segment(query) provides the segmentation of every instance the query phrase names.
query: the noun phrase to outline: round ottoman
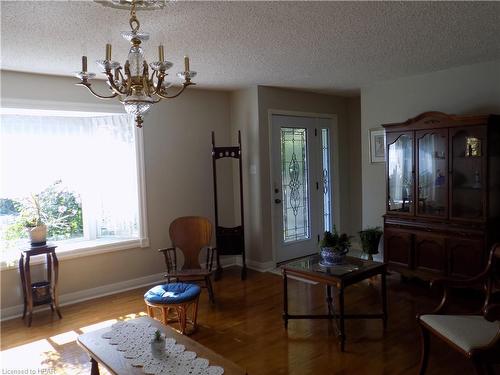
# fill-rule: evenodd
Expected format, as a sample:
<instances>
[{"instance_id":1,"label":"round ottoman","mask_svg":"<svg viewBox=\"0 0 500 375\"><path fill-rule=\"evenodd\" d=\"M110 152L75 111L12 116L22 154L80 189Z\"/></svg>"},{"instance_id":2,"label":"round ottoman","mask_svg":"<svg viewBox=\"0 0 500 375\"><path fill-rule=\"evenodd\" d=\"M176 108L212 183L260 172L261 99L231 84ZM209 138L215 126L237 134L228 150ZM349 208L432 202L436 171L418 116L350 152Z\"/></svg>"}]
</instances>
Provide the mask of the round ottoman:
<instances>
[{"instance_id":1,"label":"round ottoman","mask_svg":"<svg viewBox=\"0 0 500 375\"><path fill-rule=\"evenodd\" d=\"M180 332L185 335L188 323L192 328L189 333L193 333L196 328L197 313L198 307L198 302L201 289L198 285L185 283L170 283L156 286L149 290L144 296L148 314L150 317L155 318L155 310L161 311L161 317L160 321L167 326L169 322L178 322L180 327ZM169 319L169 310L175 311L174 319Z\"/></svg>"}]
</instances>

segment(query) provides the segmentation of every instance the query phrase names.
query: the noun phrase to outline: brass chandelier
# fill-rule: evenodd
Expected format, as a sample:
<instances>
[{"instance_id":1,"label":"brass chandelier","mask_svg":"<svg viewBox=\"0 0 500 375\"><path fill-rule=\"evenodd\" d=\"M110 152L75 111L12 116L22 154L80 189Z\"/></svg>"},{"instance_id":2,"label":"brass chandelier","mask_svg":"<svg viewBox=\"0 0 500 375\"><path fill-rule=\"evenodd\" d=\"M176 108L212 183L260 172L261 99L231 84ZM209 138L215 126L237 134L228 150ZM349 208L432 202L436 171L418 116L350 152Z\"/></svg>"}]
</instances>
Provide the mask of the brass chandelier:
<instances>
[{"instance_id":1,"label":"brass chandelier","mask_svg":"<svg viewBox=\"0 0 500 375\"><path fill-rule=\"evenodd\" d=\"M130 18L129 23L132 31L121 32L122 37L131 43L127 59L123 67L117 62L112 60L111 53L112 44L106 44L106 50L105 59L96 61L106 76L106 82L112 94L108 95L100 95L92 89L90 80L97 75L87 71L87 56L82 56L82 70L74 75L81 80L77 85L86 87L95 97L102 99L111 99L116 97L124 105L126 112L134 116L137 127L142 128L143 115L148 112L152 105L164 99L177 98L188 86L196 84L190 80L196 76L196 72L190 70L188 57L184 56L184 71L177 73L178 78L183 79L182 87L174 94L168 94L167 89L172 85L166 81L168 71L174 64L165 60L163 44L158 47L158 60L147 65L141 43L149 39L149 33L139 31L140 23L136 16L136 9L147 9L162 8L165 4L166 0L114 0L108 1L94 0L105 5L120 8L126 7L130 9ZM150 67L152 71L150 75L149 71Z\"/></svg>"}]
</instances>

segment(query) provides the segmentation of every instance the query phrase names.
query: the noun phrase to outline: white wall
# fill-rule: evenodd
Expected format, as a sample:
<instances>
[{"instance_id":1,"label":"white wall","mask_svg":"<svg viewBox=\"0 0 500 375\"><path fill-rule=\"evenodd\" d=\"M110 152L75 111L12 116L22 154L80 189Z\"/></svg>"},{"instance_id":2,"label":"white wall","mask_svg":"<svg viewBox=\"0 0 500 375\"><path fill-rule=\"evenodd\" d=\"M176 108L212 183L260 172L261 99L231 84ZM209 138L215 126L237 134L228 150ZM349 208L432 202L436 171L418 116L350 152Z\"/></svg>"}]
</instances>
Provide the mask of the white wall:
<instances>
[{"instance_id":1,"label":"white wall","mask_svg":"<svg viewBox=\"0 0 500 375\"><path fill-rule=\"evenodd\" d=\"M175 217L187 215L201 215L213 219L213 194L210 131L215 130L219 141L223 144L229 142L229 93L196 89L188 89L182 96L170 102L162 102L154 106L150 113L146 115L143 130L144 134L145 166L150 247L119 251L105 254L60 261L59 293L63 296L82 295L82 291L116 283L126 283L134 279L144 280L164 271L163 260L156 250L169 244L168 225ZM119 103L104 105L102 101L92 97L84 88L74 86L76 79L1 71L2 106L13 105L55 109L123 112L123 108ZM1 271L1 310L22 304L19 275L16 269ZM222 216L232 217L234 210L232 198L221 202ZM229 167L220 171L223 178L232 181L232 173ZM232 184L226 184L221 194L233 197ZM40 267L35 267L34 274L39 273Z\"/></svg>"},{"instance_id":2,"label":"white wall","mask_svg":"<svg viewBox=\"0 0 500 375\"><path fill-rule=\"evenodd\" d=\"M262 266L255 263L260 246L261 216L260 212L261 202L257 193L260 188L260 174L256 172L260 160L259 141L258 107L257 92L257 87L235 91L231 93L231 132L232 144L236 144L237 138L237 132L241 130L242 144L242 167L245 233L245 243L246 257L250 264L260 268ZM240 203L238 173L236 166L233 170L235 218L239 223L240 213Z\"/></svg>"},{"instance_id":3,"label":"white wall","mask_svg":"<svg viewBox=\"0 0 500 375\"><path fill-rule=\"evenodd\" d=\"M362 88L361 93L362 189L362 201L363 227L383 224L382 216L385 211L385 167L383 163L375 164L370 164L369 155L369 129L378 127L385 123L401 122L427 111L438 111L450 114L477 114L500 113L500 60L491 62L464 66L451 69L378 83Z\"/></svg>"},{"instance_id":4,"label":"white wall","mask_svg":"<svg viewBox=\"0 0 500 375\"><path fill-rule=\"evenodd\" d=\"M361 173L361 101L359 97L357 98L348 98L348 119L349 123L348 130L348 156L349 182L349 216L350 224L348 228L350 234L354 236L351 242L360 242L357 233L362 229L362 196Z\"/></svg>"}]
</instances>

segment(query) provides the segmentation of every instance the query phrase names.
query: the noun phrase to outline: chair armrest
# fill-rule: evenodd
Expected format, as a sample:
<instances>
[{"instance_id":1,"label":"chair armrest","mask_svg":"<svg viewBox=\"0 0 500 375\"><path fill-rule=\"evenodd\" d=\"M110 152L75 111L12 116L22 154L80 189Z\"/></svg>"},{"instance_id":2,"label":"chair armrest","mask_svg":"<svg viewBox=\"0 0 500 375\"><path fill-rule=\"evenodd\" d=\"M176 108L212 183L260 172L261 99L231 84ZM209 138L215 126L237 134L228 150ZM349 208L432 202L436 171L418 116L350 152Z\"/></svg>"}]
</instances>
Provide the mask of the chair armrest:
<instances>
[{"instance_id":1,"label":"chair armrest","mask_svg":"<svg viewBox=\"0 0 500 375\"><path fill-rule=\"evenodd\" d=\"M449 289L453 289L468 288L475 286L481 285L485 288L488 275L488 272L482 272L476 276L466 279L443 278L432 280L430 283L431 288L436 287L442 287L443 291L443 295L439 305L430 313L432 314L441 314L448 304Z\"/></svg>"},{"instance_id":2,"label":"chair armrest","mask_svg":"<svg viewBox=\"0 0 500 375\"><path fill-rule=\"evenodd\" d=\"M207 249L206 268L207 270L211 272L213 267L213 263L214 257L215 256L218 254L218 251L216 247L208 247Z\"/></svg>"},{"instance_id":3,"label":"chair armrest","mask_svg":"<svg viewBox=\"0 0 500 375\"><path fill-rule=\"evenodd\" d=\"M157 250L162 253L163 253L165 261L165 265L167 270L167 273L175 272L177 269L177 259L176 248L174 247L170 247L168 248L164 248Z\"/></svg>"},{"instance_id":4,"label":"chair armrest","mask_svg":"<svg viewBox=\"0 0 500 375\"><path fill-rule=\"evenodd\" d=\"M483 311L485 319L489 321L500 321L500 304L492 304L487 306L486 306Z\"/></svg>"},{"instance_id":5,"label":"chair armrest","mask_svg":"<svg viewBox=\"0 0 500 375\"><path fill-rule=\"evenodd\" d=\"M176 248L170 247L168 248L166 248L158 249L159 252L164 252L174 250L176 250Z\"/></svg>"},{"instance_id":6,"label":"chair armrest","mask_svg":"<svg viewBox=\"0 0 500 375\"><path fill-rule=\"evenodd\" d=\"M445 288L467 288L478 285L483 284L486 280L488 275L483 272L483 273L477 275L471 278L465 279L443 278L432 280L430 284L432 288L433 287L441 286Z\"/></svg>"}]
</instances>

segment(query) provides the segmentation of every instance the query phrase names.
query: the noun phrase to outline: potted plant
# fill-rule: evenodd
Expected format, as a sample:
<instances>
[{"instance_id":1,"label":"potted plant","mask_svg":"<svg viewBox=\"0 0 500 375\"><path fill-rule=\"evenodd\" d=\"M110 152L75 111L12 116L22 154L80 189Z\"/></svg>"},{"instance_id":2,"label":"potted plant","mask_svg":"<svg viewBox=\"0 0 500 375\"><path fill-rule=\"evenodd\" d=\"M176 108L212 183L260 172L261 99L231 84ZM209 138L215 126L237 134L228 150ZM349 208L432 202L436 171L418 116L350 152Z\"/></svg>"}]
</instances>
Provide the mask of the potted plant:
<instances>
[{"instance_id":1,"label":"potted plant","mask_svg":"<svg viewBox=\"0 0 500 375\"><path fill-rule=\"evenodd\" d=\"M28 233L30 241L33 246L42 245L46 245L47 233L47 225L43 221L41 208L39 198L36 194L32 194L28 200L26 204L21 213L23 223Z\"/></svg>"},{"instance_id":2,"label":"potted plant","mask_svg":"<svg viewBox=\"0 0 500 375\"><path fill-rule=\"evenodd\" d=\"M378 248L381 237L383 233L380 227L369 227L359 232L363 252L367 255L367 259L372 260L373 258L373 254L378 254Z\"/></svg>"},{"instance_id":3,"label":"potted plant","mask_svg":"<svg viewBox=\"0 0 500 375\"><path fill-rule=\"evenodd\" d=\"M322 258L321 264L328 266L342 263L351 246L350 239L348 235L344 233L339 235L335 227L333 229L333 233L329 231L324 232L324 236L320 243L320 254Z\"/></svg>"},{"instance_id":4,"label":"potted plant","mask_svg":"<svg viewBox=\"0 0 500 375\"><path fill-rule=\"evenodd\" d=\"M161 356L165 352L166 342L164 336L162 335L160 330L156 330L154 334L154 338L151 342L151 347L152 355L156 357Z\"/></svg>"}]
</instances>

